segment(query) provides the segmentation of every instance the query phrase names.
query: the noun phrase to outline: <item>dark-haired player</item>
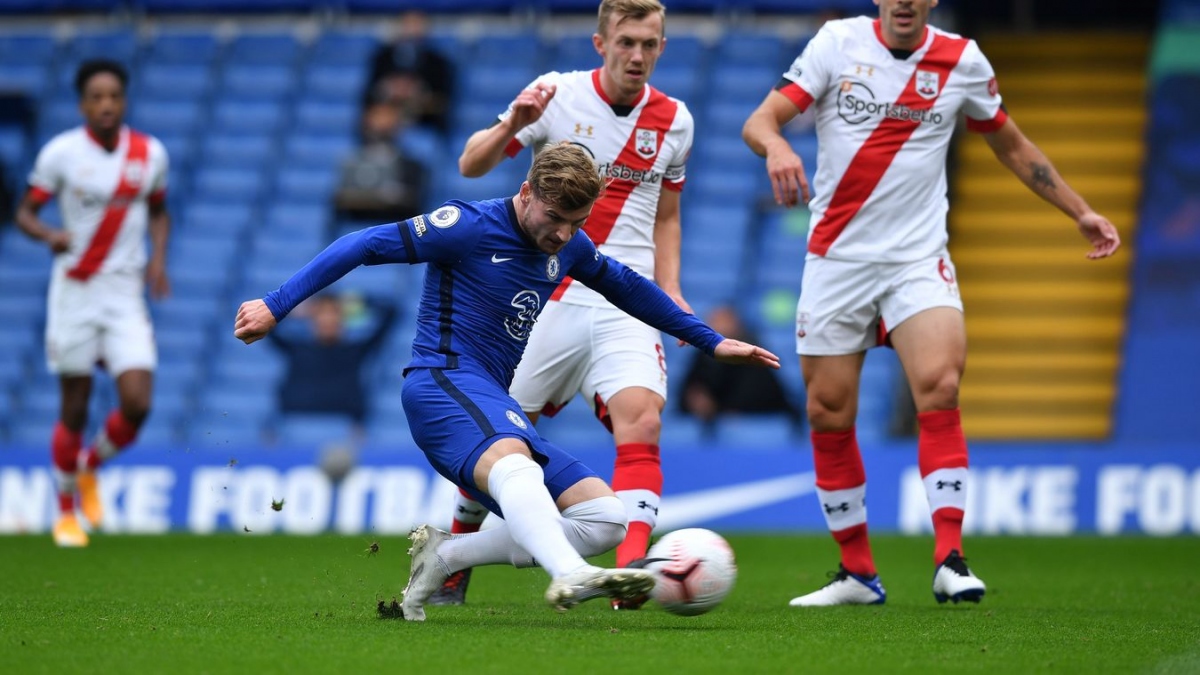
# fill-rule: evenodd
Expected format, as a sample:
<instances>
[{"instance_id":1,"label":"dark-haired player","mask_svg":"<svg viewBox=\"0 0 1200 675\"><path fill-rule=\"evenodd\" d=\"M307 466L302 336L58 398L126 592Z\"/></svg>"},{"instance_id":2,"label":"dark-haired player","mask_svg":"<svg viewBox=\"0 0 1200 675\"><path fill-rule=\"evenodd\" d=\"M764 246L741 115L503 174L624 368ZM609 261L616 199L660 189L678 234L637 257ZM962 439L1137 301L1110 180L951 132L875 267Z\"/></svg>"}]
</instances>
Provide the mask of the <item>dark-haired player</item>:
<instances>
[{"instance_id":1,"label":"dark-haired player","mask_svg":"<svg viewBox=\"0 0 1200 675\"><path fill-rule=\"evenodd\" d=\"M169 293L165 264L169 219L165 206L168 156L160 141L123 125L128 75L123 65L104 59L81 63L74 80L84 124L55 136L40 152L28 180L30 186L16 213L16 224L30 237L45 242L55 256L49 290L45 340L48 367L60 377L61 411L50 441L61 513L53 531L56 545L67 547L87 546L88 537L75 515L75 495L78 490L83 514L93 528L101 523L102 511L95 471L100 464L133 442L150 409L153 371L158 360L145 298L146 286L156 298ZM94 442L82 451L82 433L86 425L93 370L100 364L115 378L120 405L109 414ZM50 226L37 217L42 206L57 196L63 220L61 228ZM152 245L149 257L146 252L147 231Z\"/></svg>"}]
</instances>

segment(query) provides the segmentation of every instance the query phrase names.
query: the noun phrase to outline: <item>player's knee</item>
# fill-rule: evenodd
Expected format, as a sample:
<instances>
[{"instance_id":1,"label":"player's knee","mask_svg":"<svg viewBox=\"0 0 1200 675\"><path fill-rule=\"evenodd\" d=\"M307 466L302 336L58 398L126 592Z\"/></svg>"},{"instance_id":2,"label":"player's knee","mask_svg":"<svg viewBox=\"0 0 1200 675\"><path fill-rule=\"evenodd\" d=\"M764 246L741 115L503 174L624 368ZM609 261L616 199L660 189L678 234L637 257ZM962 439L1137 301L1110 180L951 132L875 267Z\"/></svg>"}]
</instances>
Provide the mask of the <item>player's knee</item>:
<instances>
[{"instance_id":1,"label":"player's knee","mask_svg":"<svg viewBox=\"0 0 1200 675\"><path fill-rule=\"evenodd\" d=\"M605 496L579 503L563 511L564 520L576 535L572 538L580 555L587 557L604 553L614 548L624 539L627 529L627 516L624 506L620 500L614 496Z\"/></svg>"},{"instance_id":2,"label":"player's knee","mask_svg":"<svg viewBox=\"0 0 1200 675\"><path fill-rule=\"evenodd\" d=\"M660 413L657 409L651 408L639 412L624 419L613 417L613 429L615 434L619 434L623 437L634 443L656 444L659 439L662 425Z\"/></svg>"},{"instance_id":3,"label":"player's knee","mask_svg":"<svg viewBox=\"0 0 1200 675\"><path fill-rule=\"evenodd\" d=\"M849 428L854 422L854 408L840 401L833 401L810 395L806 405L806 412L811 428L818 431Z\"/></svg>"},{"instance_id":4,"label":"player's knee","mask_svg":"<svg viewBox=\"0 0 1200 675\"><path fill-rule=\"evenodd\" d=\"M922 410L939 409L952 409L958 406L960 379L956 373L948 372L938 376L924 379L916 383L914 395L918 409Z\"/></svg>"}]
</instances>

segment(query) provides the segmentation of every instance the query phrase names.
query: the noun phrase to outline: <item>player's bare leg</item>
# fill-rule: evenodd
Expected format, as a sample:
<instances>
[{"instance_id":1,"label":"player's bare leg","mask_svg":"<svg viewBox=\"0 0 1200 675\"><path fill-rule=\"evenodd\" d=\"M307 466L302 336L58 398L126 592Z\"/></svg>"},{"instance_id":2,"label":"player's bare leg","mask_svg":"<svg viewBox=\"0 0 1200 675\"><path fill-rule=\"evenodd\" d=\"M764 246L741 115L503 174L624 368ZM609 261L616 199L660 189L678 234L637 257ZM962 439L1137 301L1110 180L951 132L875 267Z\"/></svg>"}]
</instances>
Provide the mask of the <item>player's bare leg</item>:
<instances>
[{"instance_id":1,"label":"player's bare leg","mask_svg":"<svg viewBox=\"0 0 1200 675\"><path fill-rule=\"evenodd\" d=\"M81 547L88 545L88 538L75 513L75 494L78 488L78 467L82 432L87 422L88 404L92 388L92 376L61 376L60 381L60 418L53 430L51 453L58 494L60 515L53 529L54 542L61 547Z\"/></svg>"},{"instance_id":2,"label":"player's bare leg","mask_svg":"<svg viewBox=\"0 0 1200 675\"><path fill-rule=\"evenodd\" d=\"M918 462L931 510L935 536L933 595L939 602L964 600L979 602L986 590L985 584L969 570L962 556L962 528L968 483L968 452L958 406L958 394L966 359L966 333L962 313L955 308L937 307L921 312L901 323L890 334L910 383L919 421Z\"/></svg>"},{"instance_id":3,"label":"player's bare leg","mask_svg":"<svg viewBox=\"0 0 1200 675\"><path fill-rule=\"evenodd\" d=\"M807 393L807 413L810 423L817 491L827 524L841 551L841 561L830 582L820 589L792 600L791 606L826 606L846 604L882 604L886 599L886 593L876 572L867 531L867 513L865 504L866 478L855 432L860 375L865 358L865 351L853 354L825 356L800 356L800 362Z\"/></svg>"},{"instance_id":4,"label":"player's bare leg","mask_svg":"<svg viewBox=\"0 0 1200 675\"><path fill-rule=\"evenodd\" d=\"M138 431L149 414L152 391L153 375L149 370L131 370L120 374L116 380L119 403L118 408L110 412L96 438L80 458L78 482L81 509L85 517L93 527L99 527L103 517L103 509L96 472L102 463L130 445L136 437Z\"/></svg>"}]
</instances>

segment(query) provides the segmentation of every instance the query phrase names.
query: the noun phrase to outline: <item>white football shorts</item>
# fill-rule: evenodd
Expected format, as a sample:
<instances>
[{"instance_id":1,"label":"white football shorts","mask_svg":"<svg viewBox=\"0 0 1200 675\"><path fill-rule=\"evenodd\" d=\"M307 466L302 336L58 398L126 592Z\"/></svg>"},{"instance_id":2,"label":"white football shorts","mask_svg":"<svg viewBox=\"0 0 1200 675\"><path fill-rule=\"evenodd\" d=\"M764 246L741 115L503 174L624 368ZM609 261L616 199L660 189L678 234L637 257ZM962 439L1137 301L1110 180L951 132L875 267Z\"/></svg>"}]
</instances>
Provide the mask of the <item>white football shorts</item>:
<instances>
[{"instance_id":1,"label":"white football shorts","mask_svg":"<svg viewBox=\"0 0 1200 675\"><path fill-rule=\"evenodd\" d=\"M854 354L885 343L888 331L919 312L936 307L951 307L963 310L954 267L946 251L935 256L909 263L881 263L837 260L812 256L806 260L796 318L796 353L810 356Z\"/></svg>"},{"instance_id":2,"label":"white football shorts","mask_svg":"<svg viewBox=\"0 0 1200 675\"><path fill-rule=\"evenodd\" d=\"M515 372L510 393L526 413L540 413L552 416L572 399L576 393L582 394L595 411L603 409L615 394L628 387L644 387L667 399L667 373L660 332L612 306L586 306L552 302L547 305L534 326L523 358Z\"/></svg>"},{"instance_id":3,"label":"white football shorts","mask_svg":"<svg viewBox=\"0 0 1200 675\"><path fill-rule=\"evenodd\" d=\"M47 320L45 336L47 364L50 372L60 375L75 376L91 375L97 365L102 364L113 378L129 370L154 370L158 362L152 325L144 297L144 283L139 274L115 273L97 274L85 282L74 280L56 270L49 287Z\"/></svg>"}]
</instances>

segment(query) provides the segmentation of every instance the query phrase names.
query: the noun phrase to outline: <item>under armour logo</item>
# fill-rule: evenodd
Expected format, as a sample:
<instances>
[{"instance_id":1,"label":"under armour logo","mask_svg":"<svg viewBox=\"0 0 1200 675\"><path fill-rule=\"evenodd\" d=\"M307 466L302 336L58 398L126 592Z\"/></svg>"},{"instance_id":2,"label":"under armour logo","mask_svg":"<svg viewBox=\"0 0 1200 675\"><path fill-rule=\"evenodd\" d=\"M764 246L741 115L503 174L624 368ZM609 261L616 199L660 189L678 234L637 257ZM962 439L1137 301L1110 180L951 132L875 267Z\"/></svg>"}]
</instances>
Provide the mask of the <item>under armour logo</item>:
<instances>
[{"instance_id":1,"label":"under armour logo","mask_svg":"<svg viewBox=\"0 0 1200 675\"><path fill-rule=\"evenodd\" d=\"M482 508L474 510L469 509L461 505L457 506L457 513L472 516L477 516L481 515L486 511Z\"/></svg>"},{"instance_id":2,"label":"under armour logo","mask_svg":"<svg viewBox=\"0 0 1200 675\"><path fill-rule=\"evenodd\" d=\"M594 127L590 125L585 126L580 123L575 123L574 134L576 135L585 134L590 137L593 135L593 131Z\"/></svg>"},{"instance_id":3,"label":"under armour logo","mask_svg":"<svg viewBox=\"0 0 1200 675\"><path fill-rule=\"evenodd\" d=\"M962 480L952 481L940 481L940 480L936 482L936 488L939 490L945 489L947 487L952 487L956 491L962 491Z\"/></svg>"},{"instance_id":4,"label":"under armour logo","mask_svg":"<svg viewBox=\"0 0 1200 675\"><path fill-rule=\"evenodd\" d=\"M848 512L850 507L849 502L842 502L840 505L832 506L828 504L823 504L823 508L827 514L831 514L835 512L835 511Z\"/></svg>"},{"instance_id":5,"label":"under armour logo","mask_svg":"<svg viewBox=\"0 0 1200 675\"><path fill-rule=\"evenodd\" d=\"M655 515L657 515L659 510L658 507L654 506L646 501L638 501L637 507L641 509L645 509L652 510Z\"/></svg>"}]
</instances>

